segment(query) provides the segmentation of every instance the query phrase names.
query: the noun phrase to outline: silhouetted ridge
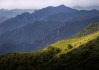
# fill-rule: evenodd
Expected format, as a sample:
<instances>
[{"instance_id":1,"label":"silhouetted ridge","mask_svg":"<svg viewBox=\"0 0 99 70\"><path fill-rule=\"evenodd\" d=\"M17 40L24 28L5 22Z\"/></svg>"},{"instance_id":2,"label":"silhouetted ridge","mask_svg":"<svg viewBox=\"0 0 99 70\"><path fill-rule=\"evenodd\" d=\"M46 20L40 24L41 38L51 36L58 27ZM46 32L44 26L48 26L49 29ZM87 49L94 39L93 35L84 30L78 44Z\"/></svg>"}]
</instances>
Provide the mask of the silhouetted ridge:
<instances>
[{"instance_id":1,"label":"silhouetted ridge","mask_svg":"<svg viewBox=\"0 0 99 70\"><path fill-rule=\"evenodd\" d=\"M0 48L5 49L6 49L6 50L3 50L3 54L4 53L12 52L25 51L32 51L38 49L40 49L46 46L47 45L52 44L54 42L61 40L65 38L67 38L73 35L81 30L86 26L92 23L97 22L99 21L98 18L94 19L95 17L99 16L99 12L97 11L89 11L83 10L85 11L80 11L67 7L63 5L59 5L61 6L53 7L49 7L38 10L31 14L26 12L22 14L8 20L7 20L0 25ZM12 49L7 50L6 48L7 47L12 48ZM0 49L0 54L2 51ZM88 19L92 19L93 20L88 20ZM15 47L13 48L11 47ZM28 50L27 48L28 46ZM85 21L86 20L88 21Z\"/></svg>"}]
</instances>

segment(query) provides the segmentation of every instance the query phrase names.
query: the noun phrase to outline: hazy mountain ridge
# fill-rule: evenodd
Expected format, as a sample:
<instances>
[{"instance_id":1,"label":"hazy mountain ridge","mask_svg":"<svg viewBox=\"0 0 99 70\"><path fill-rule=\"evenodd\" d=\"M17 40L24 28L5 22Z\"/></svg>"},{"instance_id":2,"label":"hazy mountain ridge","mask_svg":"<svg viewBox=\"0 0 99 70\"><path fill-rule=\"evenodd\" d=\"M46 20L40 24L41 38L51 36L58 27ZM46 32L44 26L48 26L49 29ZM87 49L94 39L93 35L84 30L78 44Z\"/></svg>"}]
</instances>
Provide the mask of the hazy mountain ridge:
<instances>
[{"instance_id":1,"label":"hazy mountain ridge","mask_svg":"<svg viewBox=\"0 0 99 70\"><path fill-rule=\"evenodd\" d=\"M21 14L25 12L33 13L35 10L33 9L14 9L10 10L4 9L0 9L0 16L3 16L9 18L14 17L18 14Z\"/></svg>"},{"instance_id":2,"label":"hazy mountain ridge","mask_svg":"<svg viewBox=\"0 0 99 70\"><path fill-rule=\"evenodd\" d=\"M97 10L92 10L88 11L86 10L83 10L79 11L75 11L71 13L60 13L49 16L46 20L47 21L48 20L53 21L57 21L57 19L60 19L60 21L64 21L64 19L66 23L67 22L80 21L87 20L87 19L99 16L99 11ZM95 14L94 15L94 13L95 13ZM72 17L71 18L71 16L72 16ZM80 18L79 19L79 17L80 17Z\"/></svg>"},{"instance_id":3,"label":"hazy mountain ridge","mask_svg":"<svg viewBox=\"0 0 99 70\"><path fill-rule=\"evenodd\" d=\"M81 11L77 11L77 10L66 7L63 5L56 7L49 7L36 11L33 13L32 14L28 13L24 13L20 15L18 15L14 18L12 18L4 22L0 26L0 31L1 33L0 38L1 48L6 49L4 48L8 46L10 48L10 46L6 45L7 44L12 45L11 47L14 46L15 48L14 51L12 49L9 49L11 52L24 51L28 51L42 48L46 46L44 45L49 45L49 44L65 38L67 38L71 36L82 29L89 24L93 23L94 22L98 22L98 17L96 21L96 19L93 19L98 16L99 16L99 12L97 10L85 11L87 10ZM29 49L29 47L27 50L28 45L29 45L30 48L31 46L30 50ZM55 35L53 35L53 33L55 30ZM27 45L25 46L24 46L26 42ZM87 19L91 19L92 17L92 20L89 20ZM8 51L6 50L5 52L7 53ZM59 33L57 36L57 32ZM87 20L89 21L83 21L86 20ZM18 51L19 46L20 48ZM61 18L56 18L59 17ZM68 32L71 31L73 32ZM15 50L16 49L17 47L17 50ZM4 49L3 52L4 54ZM52 18L53 16L53 20ZM76 25L77 23L77 27ZM67 26L68 24L68 28ZM3 35L2 33L3 31ZM67 22L69 23L66 23ZM15 43L15 46L14 45ZM1 51L2 53L2 50Z\"/></svg>"},{"instance_id":4,"label":"hazy mountain ridge","mask_svg":"<svg viewBox=\"0 0 99 70\"><path fill-rule=\"evenodd\" d=\"M7 18L2 16L0 18L0 23L6 20L7 20Z\"/></svg>"},{"instance_id":5,"label":"hazy mountain ridge","mask_svg":"<svg viewBox=\"0 0 99 70\"><path fill-rule=\"evenodd\" d=\"M31 9L14 9L10 10L4 9L0 9L0 23L3 22L8 19L14 17L19 14L21 14L25 12L33 13L35 10Z\"/></svg>"},{"instance_id":6,"label":"hazy mountain ridge","mask_svg":"<svg viewBox=\"0 0 99 70\"><path fill-rule=\"evenodd\" d=\"M0 26L1 26L0 29L1 27L0 31L1 29L0 33L1 31L0 35L2 32L5 32L21 27L19 26L24 26L26 24L32 23L36 21L40 21L53 14L58 13L63 13L61 12L67 13L75 11L76 11L78 10L74 10L69 8L62 5L57 7L53 7L49 8L51 7L44 8L40 10L34 11L36 12L29 14L31 13L24 13L20 15L17 15L17 16L6 21L0 24L3 24L1 25ZM7 29L5 29L5 26L7 26ZM15 28L11 28L13 26ZM67 12L65 11L70 10ZM62 9L64 10L61 10ZM25 15L26 15L26 16L25 17ZM8 26L9 26L9 27L8 28ZM3 30L4 30L5 31L3 31ZM10 27L10 26L11 26L11 27Z\"/></svg>"}]
</instances>

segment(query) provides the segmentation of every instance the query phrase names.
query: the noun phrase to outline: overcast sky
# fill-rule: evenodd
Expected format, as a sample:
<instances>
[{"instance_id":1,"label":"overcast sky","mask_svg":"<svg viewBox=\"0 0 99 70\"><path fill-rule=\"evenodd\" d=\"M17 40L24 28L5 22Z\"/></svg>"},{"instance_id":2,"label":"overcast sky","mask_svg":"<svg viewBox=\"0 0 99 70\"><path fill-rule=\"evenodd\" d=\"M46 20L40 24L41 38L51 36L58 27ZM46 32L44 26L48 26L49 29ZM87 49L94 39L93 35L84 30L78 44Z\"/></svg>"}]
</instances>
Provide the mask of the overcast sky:
<instances>
[{"instance_id":1,"label":"overcast sky","mask_svg":"<svg viewBox=\"0 0 99 70\"><path fill-rule=\"evenodd\" d=\"M0 0L0 8L11 9L16 9L14 8L23 9L34 9L43 8L47 6L57 6L63 4L70 7L77 6L87 7L88 6L99 6L99 0Z\"/></svg>"}]
</instances>

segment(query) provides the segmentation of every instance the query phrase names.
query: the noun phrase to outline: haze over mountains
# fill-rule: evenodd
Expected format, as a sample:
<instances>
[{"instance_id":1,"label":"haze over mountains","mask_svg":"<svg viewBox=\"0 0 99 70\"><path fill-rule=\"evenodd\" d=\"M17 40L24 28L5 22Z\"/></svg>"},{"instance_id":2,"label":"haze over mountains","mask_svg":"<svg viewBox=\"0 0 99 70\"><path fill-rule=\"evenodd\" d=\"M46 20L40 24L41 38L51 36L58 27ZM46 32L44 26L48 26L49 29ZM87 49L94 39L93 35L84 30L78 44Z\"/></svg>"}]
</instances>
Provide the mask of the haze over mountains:
<instances>
[{"instance_id":1,"label":"haze over mountains","mask_svg":"<svg viewBox=\"0 0 99 70\"><path fill-rule=\"evenodd\" d=\"M99 10L99 6L93 6L85 7L77 6L72 7L79 10L90 10L94 9Z\"/></svg>"},{"instance_id":2,"label":"haze over mountains","mask_svg":"<svg viewBox=\"0 0 99 70\"><path fill-rule=\"evenodd\" d=\"M33 13L34 11L34 9L14 9L10 10L4 9L0 9L0 23L12 17L14 17L19 14L21 14L25 12Z\"/></svg>"},{"instance_id":3,"label":"haze over mountains","mask_svg":"<svg viewBox=\"0 0 99 70\"><path fill-rule=\"evenodd\" d=\"M59 5L61 6L53 7L49 7L38 10L33 13L24 13L13 18L11 18L5 21L0 24L0 53L18 52L28 52L39 49L43 48L51 44L60 40L65 39L69 37L74 35L76 33L82 30L83 28L92 23L99 22L99 11L97 10L89 10L91 11L83 10L79 11L75 9L70 8L63 5Z\"/></svg>"}]
</instances>

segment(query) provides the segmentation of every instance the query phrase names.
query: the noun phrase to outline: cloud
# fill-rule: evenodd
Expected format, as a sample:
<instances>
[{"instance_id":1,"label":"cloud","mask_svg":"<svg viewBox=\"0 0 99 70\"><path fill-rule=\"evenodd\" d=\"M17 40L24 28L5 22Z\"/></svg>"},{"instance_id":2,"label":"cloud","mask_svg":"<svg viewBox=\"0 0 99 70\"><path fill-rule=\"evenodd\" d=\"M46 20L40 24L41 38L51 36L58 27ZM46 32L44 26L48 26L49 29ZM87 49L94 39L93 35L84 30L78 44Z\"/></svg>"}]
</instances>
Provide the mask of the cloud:
<instances>
[{"instance_id":1,"label":"cloud","mask_svg":"<svg viewBox=\"0 0 99 70\"><path fill-rule=\"evenodd\" d=\"M83 7L88 6L93 6L97 5L98 7L99 3L99 0L0 0L0 8L4 8L11 9L16 8L20 8L24 9L25 7L25 9L30 8L42 8L48 6L55 6L59 5L64 4L67 6L71 6L69 7L76 6L85 6Z\"/></svg>"},{"instance_id":2,"label":"cloud","mask_svg":"<svg viewBox=\"0 0 99 70\"><path fill-rule=\"evenodd\" d=\"M84 7L93 6L99 6L99 0L75 0L77 1L73 0L72 1L72 5L75 6L80 6Z\"/></svg>"}]
</instances>

